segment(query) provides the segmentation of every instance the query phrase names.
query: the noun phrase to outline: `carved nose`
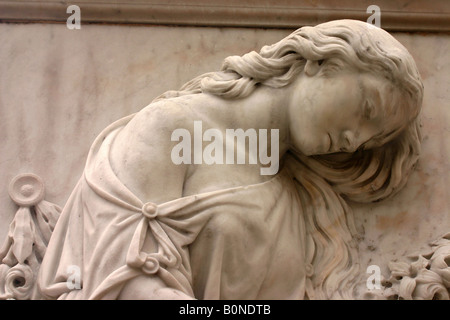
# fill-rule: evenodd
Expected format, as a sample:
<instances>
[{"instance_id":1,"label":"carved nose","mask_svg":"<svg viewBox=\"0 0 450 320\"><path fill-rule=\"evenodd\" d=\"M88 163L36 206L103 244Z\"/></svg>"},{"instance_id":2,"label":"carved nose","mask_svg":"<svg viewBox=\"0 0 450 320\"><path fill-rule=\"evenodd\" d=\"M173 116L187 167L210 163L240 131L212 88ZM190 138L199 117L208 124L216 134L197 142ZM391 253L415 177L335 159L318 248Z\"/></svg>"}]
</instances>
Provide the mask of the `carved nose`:
<instances>
[{"instance_id":1,"label":"carved nose","mask_svg":"<svg viewBox=\"0 0 450 320\"><path fill-rule=\"evenodd\" d=\"M345 130L347 131L343 131L340 138L340 142L339 151L344 152L351 152L355 151L355 138L354 133L349 130Z\"/></svg>"}]
</instances>

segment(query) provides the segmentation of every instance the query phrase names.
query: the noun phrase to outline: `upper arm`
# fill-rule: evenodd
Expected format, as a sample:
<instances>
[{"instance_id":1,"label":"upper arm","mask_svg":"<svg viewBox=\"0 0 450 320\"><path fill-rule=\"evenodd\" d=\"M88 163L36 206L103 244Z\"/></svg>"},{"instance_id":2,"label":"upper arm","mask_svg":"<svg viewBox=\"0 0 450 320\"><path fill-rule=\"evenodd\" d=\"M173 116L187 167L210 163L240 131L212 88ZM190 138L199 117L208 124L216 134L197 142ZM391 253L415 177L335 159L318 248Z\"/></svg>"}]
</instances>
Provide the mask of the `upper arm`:
<instances>
[{"instance_id":1,"label":"upper arm","mask_svg":"<svg viewBox=\"0 0 450 320\"><path fill-rule=\"evenodd\" d=\"M162 101L150 105L139 112L133 118L122 130L118 135L111 151L110 158L113 169L120 180L141 199L147 201L161 202L170 200L181 196L186 169L186 165L175 165L171 159L171 150L174 144L171 140L171 134L176 127L182 125L183 117L181 108L169 101Z\"/></svg>"}]
</instances>

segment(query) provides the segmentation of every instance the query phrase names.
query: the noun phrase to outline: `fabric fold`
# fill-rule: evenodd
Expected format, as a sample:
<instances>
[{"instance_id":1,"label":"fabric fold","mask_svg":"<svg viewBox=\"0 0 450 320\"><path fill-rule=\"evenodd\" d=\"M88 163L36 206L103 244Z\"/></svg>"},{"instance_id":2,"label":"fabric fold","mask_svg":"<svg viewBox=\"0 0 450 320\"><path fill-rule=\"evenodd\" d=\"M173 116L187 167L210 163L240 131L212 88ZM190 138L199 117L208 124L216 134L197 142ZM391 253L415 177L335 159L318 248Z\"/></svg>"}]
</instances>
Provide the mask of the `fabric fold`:
<instances>
[{"instance_id":1,"label":"fabric fold","mask_svg":"<svg viewBox=\"0 0 450 320\"><path fill-rule=\"evenodd\" d=\"M258 184L220 190L184 197L160 204L144 202L131 192L116 176L109 161L109 151L116 136L133 116L129 116L112 124L101 133L91 148L84 173L63 210L55 228L40 270L38 282L41 291L46 298L73 299L116 299L129 281L139 276L155 276L162 280L168 288L174 288L193 298L202 299L303 299L305 284L305 230L300 202L292 176L286 169L281 171L269 181ZM67 283L71 275L67 273L68 267L75 265L81 269L82 289L70 290Z\"/></svg>"}]
</instances>

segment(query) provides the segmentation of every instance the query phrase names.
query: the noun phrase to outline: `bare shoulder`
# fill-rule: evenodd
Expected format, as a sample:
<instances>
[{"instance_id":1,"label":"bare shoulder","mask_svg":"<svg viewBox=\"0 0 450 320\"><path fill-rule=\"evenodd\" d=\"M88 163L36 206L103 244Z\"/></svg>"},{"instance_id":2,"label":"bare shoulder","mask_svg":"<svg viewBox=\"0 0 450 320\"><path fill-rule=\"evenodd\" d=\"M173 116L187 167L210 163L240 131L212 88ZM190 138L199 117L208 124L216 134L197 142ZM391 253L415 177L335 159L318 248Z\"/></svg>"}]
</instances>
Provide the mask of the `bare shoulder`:
<instances>
[{"instance_id":1,"label":"bare shoulder","mask_svg":"<svg viewBox=\"0 0 450 320\"><path fill-rule=\"evenodd\" d=\"M149 105L137 113L124 130L124 135L129 135L128 139L133 137L144 141L151 142L157 137L169 142L171 141L171 135L174 130L180 128L192 129L194 120L202 120L205 124L212 123L217 124L217 119L223 120L223 114L225 110L230 108L224 108L225 102L219 98L204 94L194 94L168 99L160 100Z\"/></svg>"},{"instance_id":2,"label":"bare shoulder","mask_svg":"<svg viewBox=\"0 0 450 320\"><path fill-rule=\"evenodd\" d=\"M182 127L186 121L188 110L181 99L168 99L153 103L138 112L118 134L111 148L110 157L111 166L118 177L124 184L140 198L157 202L164 202L181 196L186 166L182 165L175 165L170 158L172 145L171 134L175 128Z\"/></svg>"},{"instance_id":3,"label":"bare shoulder","mask_svg":"<svg viewBox=\"0 0 450 320\"><path fill-rule=\"evenodd\" d=\"M182 99L165 99L151 104L139 111L122 130L118 133L113 146L111 154L111 160L116 162L117 168L122 164L128 167L132 164L140 166L148 166L150 161L154 166L158 163L165 164L169 163L170 157L170 150L172 146L171 136L173 131L177 128L184 127L187 122L189 110L183 103Z\"/></svg>"},{"instance_id":4,"label":"bare shoulder","mask_svg":"<svg viewBox=\"0 0 450 320\"><path fill-rule=\"evenodd\" d=\"M152 103L137 113L124 130L130 134L137 134L140 136L147 136L155 137L155 135L165 135L168 131L172 132L176 128L182 126L185 122L189 111L181 99L166 99L168 100L163 100Z\"/></svg>"}]
</instances>

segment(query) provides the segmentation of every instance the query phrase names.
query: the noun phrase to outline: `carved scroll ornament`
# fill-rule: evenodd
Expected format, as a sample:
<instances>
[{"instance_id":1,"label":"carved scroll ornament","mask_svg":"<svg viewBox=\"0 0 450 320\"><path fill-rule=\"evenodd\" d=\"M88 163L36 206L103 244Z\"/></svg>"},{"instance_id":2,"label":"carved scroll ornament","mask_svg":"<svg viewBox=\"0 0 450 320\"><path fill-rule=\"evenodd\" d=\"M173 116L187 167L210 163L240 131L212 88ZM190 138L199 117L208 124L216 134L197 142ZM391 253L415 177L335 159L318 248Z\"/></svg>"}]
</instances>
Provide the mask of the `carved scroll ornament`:
<instances>
[{"instance_id":1,"label":"carved scroll ornament","mask_svg":"<svg viewBox=\"0 0 450 320\"><path fill-rule=\"evenodd\" d=\"M36 285L37 274L53 230L58 219L61 208L54 204L44 200L45 194L45 189L43 181L39 176L30 173L16 176L11 182L9 188L9 194L11 198L19 207L12 222L11 222L6 240L0 250L0 299L39 299L40 295Z\"/></svg>"}]
</instances>

